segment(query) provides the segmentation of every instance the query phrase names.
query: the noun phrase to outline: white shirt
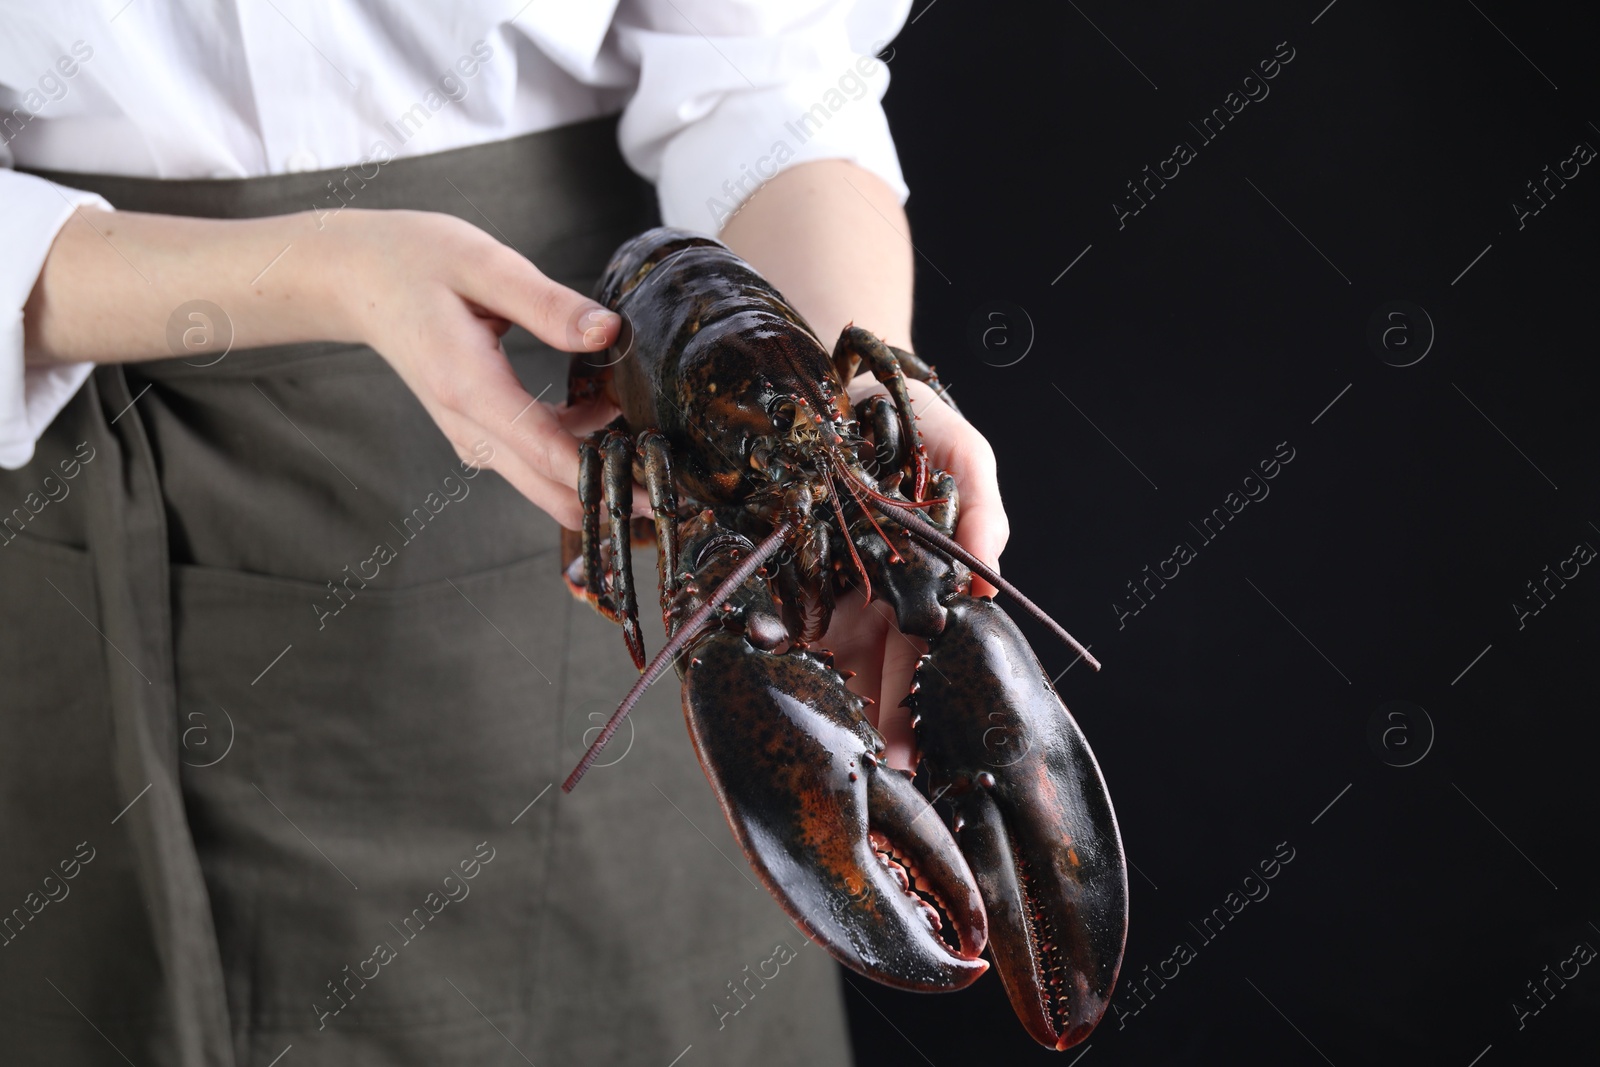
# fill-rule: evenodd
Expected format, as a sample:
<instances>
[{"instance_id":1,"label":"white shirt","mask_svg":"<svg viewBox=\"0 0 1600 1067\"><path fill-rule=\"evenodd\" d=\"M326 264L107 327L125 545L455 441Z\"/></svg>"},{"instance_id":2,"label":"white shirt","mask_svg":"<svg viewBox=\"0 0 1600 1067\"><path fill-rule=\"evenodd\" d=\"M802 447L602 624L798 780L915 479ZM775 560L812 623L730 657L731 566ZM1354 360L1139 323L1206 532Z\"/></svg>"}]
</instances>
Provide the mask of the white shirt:
<instances>
[{"instance_id":1,"label":"white shirt","mask_svg":"<svg viewBox=\"0 0 1600 1067\"><path fill-rule=\"evenodd\" d=\"M0 467L23 466L45 428L87 378L91 364L24 366L22 311L55 236L78 204L111 207L102 198L9 170L12 166L169 179L238 178L343 167L491 142L621 111L619 145L630 167L656 184L664 222L713 234L759 183L787 164L825 158L851 159L907 195L880 102L889 82L886 65L871 58L900 30L911 0L278 0L0 0Z\"/></svg>"}]
</instances>

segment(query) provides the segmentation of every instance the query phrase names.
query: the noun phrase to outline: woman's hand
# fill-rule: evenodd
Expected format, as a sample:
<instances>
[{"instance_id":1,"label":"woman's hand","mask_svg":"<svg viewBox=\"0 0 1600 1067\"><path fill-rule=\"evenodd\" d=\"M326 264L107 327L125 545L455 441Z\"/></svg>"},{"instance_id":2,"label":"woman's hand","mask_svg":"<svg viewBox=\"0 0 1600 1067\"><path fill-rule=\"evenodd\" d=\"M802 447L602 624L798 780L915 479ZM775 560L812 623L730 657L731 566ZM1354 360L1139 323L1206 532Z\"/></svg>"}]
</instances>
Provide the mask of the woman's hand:
<instances>
[{"instance_id":1,"label":"woman's hand","mask_svg":"<svg viewBox=\"0 0 1600 1067\"><path fill-rule=\"evenodd\" d=\"M576 495L577 436L599 428L618 413L603 404L573 409L535 402L519 384L498 344L514 322L557 349L574 352L603 350L613 342L621 320L586 297L549 279L521 255L465 221L444 214L346 209L319 220L312 213L243 220L202 219L84 208L76 211L57 235L24 312L25 349L30 362L115 362L192 355L168 348L169 316L197 299L211 302L226 315L233 349L312 341L367 342L401 375L463 459L477 460L480 440L495 448L489 465L564 526L575 529L582 519ZM648 508L647 496L638 490L635 511Z\"/></svg>"},{"instance_id":2,"label":"woman's hand","mask_svg":"<svg viewBox=\"0 0 1600 1067\"><path fill-rule=\"evenodd\" d=\"M619 413L604 402L575 407L538 402L520 385L498 343L514 322L553 347L568 352L600 351L616 340L620 316L542 274L530 261L475 227L451 216L416 212L384 211L348 214L335 222L343 229L340 254L350 266L346 306L352 334L378 351L408 385L463 459L474 459L477 442L486 441L495 449L487 465L565 527L577 530L583 515L576 493L578 437L604 425ZM648 497L636 486L634 511L648 513Z\"/></svg>"},{"instance_id":3,"label":"woman's hand","mask_svg":"<svg viewBox=\"0 0 1600 1067\"><path fill-rule=\"evenodd\" d=\"M868 713L886 740L890 765L910 770L915 746L908 710L898 704L908 693L918 657L927 651L925 642L899 633L890 607L878 599L867 605L859 592L853 592L839 601L831 625L819 645L833 651L839 668L858 672L849 684L852 689L879 702ZM956 541L998 572L998 559L1009 538L1009 526L999 493L994 452L985 438L922 382L907 382L932 469L943 469L953 474L960 494ZM852 402L886 391L871 375L860 375L849 385ZM974 576L973 595L994 595L993 586Z\"/></svg>"}]
</instances>

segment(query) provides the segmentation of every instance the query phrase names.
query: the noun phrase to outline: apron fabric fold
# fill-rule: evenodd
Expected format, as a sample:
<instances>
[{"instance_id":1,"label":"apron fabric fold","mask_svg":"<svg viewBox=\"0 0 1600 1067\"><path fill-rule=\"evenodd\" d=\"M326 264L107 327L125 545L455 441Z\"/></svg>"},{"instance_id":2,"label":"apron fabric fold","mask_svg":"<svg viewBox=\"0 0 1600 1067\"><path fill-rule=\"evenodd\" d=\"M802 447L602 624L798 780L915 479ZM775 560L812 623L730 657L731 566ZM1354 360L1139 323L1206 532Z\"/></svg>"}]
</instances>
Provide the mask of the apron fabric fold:
<instances>
[{"instance_id":1,"label":"apron fabric fold","mask_svg":"<svg viewBox=\"0 0 1600 1067\"><path fill-rule=\"evenodd\" d=\"M47 431L28 467L0 474L0 721L0 848L0 1060L19 1063L234 1065L547 1064L848 1063L837 969L760 889L727 829L684 734L675 678L656 686L579 791L565 797L558 785L635 676L617 628L571 597L560 576L559 528L496 475L464 464L394 373L364 345L308 344L100 368ZM654 222L653 193L622 164L609 118L484 146L341 171L233 181L170 182L75 174L45 175L133 210L234 218L336 208L336 184L351 206L447 211L497 234L557 280L588 293L616 244ZM529 393L563 396L567 359L516 329L505 349ZM654 588L654 559L637 554L640 590Z\"/></svg>"}]
</instances>

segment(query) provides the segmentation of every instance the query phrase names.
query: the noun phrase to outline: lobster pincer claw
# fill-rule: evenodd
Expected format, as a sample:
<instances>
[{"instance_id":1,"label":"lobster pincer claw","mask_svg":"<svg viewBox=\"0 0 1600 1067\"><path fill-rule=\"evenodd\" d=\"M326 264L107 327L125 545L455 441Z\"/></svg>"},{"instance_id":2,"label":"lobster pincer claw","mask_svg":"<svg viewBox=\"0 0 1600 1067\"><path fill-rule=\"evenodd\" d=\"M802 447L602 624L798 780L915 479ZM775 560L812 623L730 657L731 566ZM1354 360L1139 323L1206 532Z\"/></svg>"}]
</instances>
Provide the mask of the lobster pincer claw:
<instances>
[{"instance_id":1,"label":"lobster pincer claw","mask_svg":"<svg viewBox=\"0 0 1600 1067\"><path fill-rule=\"evenodd\" d=\"M991 929L991 952L1015 1011L1033 1037L1046 1046L1063 1050L1087 1037L1106 1010L1121 963L1127 929L1128 893L1125 859L1109 795L1092 752L1015 623L989 600L958 596L949 601L944 629L918 668L913 689L913 720L939 806L950 815L959 844L978 880Z\"/></svg>"},{"instance_id":2,"label":"lobster pincer claw","mask_svg":"<svg viewBox=\"0 0 1600 1067\"><path fill-rule=\"evenodd\" d=\"M988 968L980 956L987 938L984 906L970 869L944 824L904 773L880 762L884 741L862 716L863 702L824 658L791 648L785 655L762 651L735 632L718 628L694 644L681 662L684 709L697 754L735 836L767 888L804 932L850 969L885 984L916 991L954 990L970 984Z\"/></svg>"}]
</instances>

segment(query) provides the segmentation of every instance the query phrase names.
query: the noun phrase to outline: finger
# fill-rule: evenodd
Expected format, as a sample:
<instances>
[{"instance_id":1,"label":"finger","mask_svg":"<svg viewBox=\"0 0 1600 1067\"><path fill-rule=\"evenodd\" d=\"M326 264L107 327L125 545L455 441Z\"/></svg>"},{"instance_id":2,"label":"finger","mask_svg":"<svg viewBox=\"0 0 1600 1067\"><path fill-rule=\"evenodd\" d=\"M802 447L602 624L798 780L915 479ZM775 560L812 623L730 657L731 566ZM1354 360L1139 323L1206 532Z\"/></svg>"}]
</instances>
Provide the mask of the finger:
<instances>
[{"instance_id":1,"label":"finger","mask_svg":"<svg viewBox=\"0 0 1600 1067\"><path fill-rule=\"evenodd\" d=\"M433 380L431 388L434 399L446 410L481 431L516 455L527 467L546 479L575 490L578 474L577 439L564 428L554 408L528 395L499 346L474 345L452 353L443 362L449 372Z\"/></svg>"},{"instance_id":2,"label":"finger","mask_svg":"<svg viewBox=\"0 0 1600 1067\"><path fill-rule=\"evenodd\" d=\"M558 522L564 528L576 531L582 526L583 513L576 491L541 475L529 467L502 444L497 444L491 439L482 439L487 441L489 457L478 462L481 469L491 471L504 479L523 496Z\"/></svg>"},{"instance_id":3,"label":"finger","mask_svg":"<svg viewBox=\"0 0 1600 1067\"><path fill-rule=\"evenodd\" d=\"M474 270L458 278L461 294L496 315L512 320L554 348L570 352L602 351L615 341L621 324L620 316L587 297L547 277L527 259L502 244L473 264Z\"/></svg>"},{"instance_id":4,"label":"finger","mask_svg":"<svg viewBox=\"0 0 1600 1067\"><path fill-rule=\"evenodd\" d=\"M981 438L958 457L951 456L945 466L954 475L960 493L955 540L996 571L1000 570L1000 557L1009 539L1009 523L1001 496L992 452ZM979 596L994 596L996 589L982 578L974 577L972 593Z\"/></svg>"},{"instance_id":5,"label":"finger","mask_svg":"<svg viewBox=\"0 0 1600 1067\"><path fill-rule=\"evenodd\" d=\"M491 431L459 415L447 412L438 420L464 463L499 474L520 493L566 528L576 530L582 525L582 509L575 489L540 474L519 457L517 453Z\"/></svg>"},{"instance_id":6,"label":"finger","mask_svg":"<svg viewBox=\"0 0 1600 1067\"><path fill-rule=\"evenodd\" d=\"M563 499L569 491L575 502L578 476L578 451L580 440L562 429L554 411L536 402L521 420L528 427L513 422L498 438L531 474L560 487ZM634 515L650 515L649 496L642 487L634 483L631 501ZM578 527L564 522L570 530Z\"/></svg>"},{"instance_id":7,"label":"finger","mask_svg":"<svg viewBox=\"0 0 1600 1067\"><path fill-rule=\"evenodd\" d=\"M418 364L395 360L394 366L465 460L468 456L462 447L484 440L495 449L495 458L483 465L502 474L518 491L570 529L582 524L577 500L577 440L564 430L551 407L539 403L524 390L499 345L492 319L470 313L453 294L417 340L420 350L438 354Z\"/></svg>"},{"instance_id":8,"label":"finger","mask_svg":"<svg viewBox=\"0 0 1600 1067\"><path fill-rule=\"evenodd\" d=\"M506 453L506 458L493 461L493 469L529 500L552 517L565 529L576 531L582 528L583 511L576 491L542 476L530 468L512 453Z\"/></svg>"},{"instance_id":9,"label":"finger","mask_svg":"<svg viewBox=\"0 0 1600 1067\"><path fill-rule=\"evenodd\" d=\"M575 405L565 403L555 406L553 410L562 427L569 433L577 437L582 437L606 426L617 418L621 413L614 405L602 400L596 400Z\"/></svg>"},{"instance_id":10,"label":"finger","mask_svg":"<svg viewBox=\"0 0 1600 1067\"><path fill-rule=\"evenodd\" d=\"M993 569L997 574L1001 572L999 558L1007 539L1007 522L1002 508L997 516L984 509L975 507L971 510L963 509L955 534L956 541ZM971 586L971 595L992 597L997 594L996 586L974 574ZM998 499L994 506L998 509Z\"/></svg>"},{"instance_id":11,"label":"finger","mask_svg":"<svg viewBox=\"0 0 1600 1067\"><path fill-rule=\"evenodd\" d=\"M445 404L511 448L529 468L543 477L575 490L578 476L578 438L563 424L563 412L582 413L572 421L586 433L604 427L610 420L598 421L611 405L597 404L562 410L536 400L523 387L498 344L490 349L476 351L471 358L452 359L453 377L449 384L437 383L434 388ZM647 492L635 483L632 500L634 515L649 515L650 504Z\"/></svg>"},{"instance_id":12,"label":"finger","mask_svg":"<svg viewBox=\"0 0 1600 1067\"><path fill-rule=\"evenodd\" d=\"M917 387L913 394L913 402L921 416L920 423L933 465L948 470L955 478L961 495L955 540L998 572L999 558L1009 538L1009 526L998 483L997 466L992 447L970 422L947 406L924 383L911 383ZM996 589L984 579L974 577L973 595L995 595Z\"/></svg>"}]
</instances>

